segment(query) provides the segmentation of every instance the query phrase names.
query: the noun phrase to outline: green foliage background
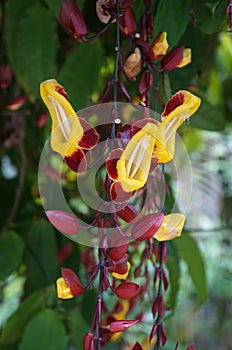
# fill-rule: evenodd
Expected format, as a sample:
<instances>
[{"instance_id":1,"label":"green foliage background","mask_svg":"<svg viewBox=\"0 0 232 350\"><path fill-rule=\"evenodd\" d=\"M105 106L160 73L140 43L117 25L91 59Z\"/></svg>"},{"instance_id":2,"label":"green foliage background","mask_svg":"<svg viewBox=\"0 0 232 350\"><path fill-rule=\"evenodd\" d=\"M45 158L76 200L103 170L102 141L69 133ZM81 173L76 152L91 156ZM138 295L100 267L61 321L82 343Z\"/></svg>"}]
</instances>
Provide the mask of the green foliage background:
<instances>
[{"instance_id":1,"label":"green foliage background","mask_svg":"<svg viewBox=\"0 0 232 350\"><path fill-rule=\"evenodd\" d=\"M41 151L49 134L50 120L42 127L38 127L39 118L45 110L39 95L39 83L45 79L54 78L64 85L76 110L80 109L95 103L105 84L111 77L113 69L114 41L114 26L102 37L90 44L77 43L67 35L58 22L58 15L62 0L53 0L6 0L0 2L1 24L1 51L0 64L4 65L9 64L14 74L13 80L8 89L0 91L1 125L1 145L0 156L2 160L0 178L0 223L2 231L0 238L0 327L0 350L81 349L83 334L88 331L97 293L94 289L78 299L62 302L57 300L55 290L55 281L60 275L57 253L69 241L53 228L46 220L39 197L37 181L37 170ZM183 69L171 71L167 78L172 92L194 85L194 92L202 98L202 104L196 118L191 118L189 126L190 133L182 131L189 152L199 152L201 141L201 129L226 135L230 133L232 114L231 86L232 80L232 42L225 18L226 1L217 0L155 0L152 5L155 18L155 35L160 31L167 31L170 48L182 45L192 48L193 56L192 64ZM227 306L228 298L223 287L219 296L207 294L206 267L210 269L209 263L205 265L206 255L189 231L181 238L168 246L169 256L167 267L171 286L167 301L171 307L178 310L178 294L186 275L190 278L191 291L188 296L195 307L208 299ZM25 136L20 145L13 145L9 148L4 147L4 141L9 135L5 132L4 125L8 119L14 120L20 117L25 121ZM102 26L96 15L94 0L77 0L78 5L82 9L89 27L93 33ZM72 252L62 265L74 269L88 282L80 263L80 254L83 247L72 244ZM226 227L231 225L232 192L225 191L226 208L219 223ZM13 98L27 94L27 102L18 111L9 111L6 106ZM172 334L174 339L178 338L185 344L194 338L201 339L203 334L199 330L194 334ZM133 6L138 23L143 9L143 1L135 0ZM214 343L199 343L199 349L207 348L218 349L221 341L218 337ZM3 168L3 159L8 159L15 171L15 176L10 176ZM132 97L137 97L138 78L135 83L125 83ZM217 244L231 244L227 229ZM127 56L131 51L127 39L122 38L122 48ZM18 190L21 194L16 213L11 216ZM225 164L219 169L225 177L228 170ZM108 349L121 348L119 344L109 345ZM166 350L174 348L171 339ZM20 174L24 165L25 173L20 181ZM223 271L231 272L225 262ZM178 311L173 322L178 322ZM160 85L160 95L165 94ZM200 223L196 221L196 227L200 227ZM186 319L192 318L187 313Z\"/></svg>"}]
</instances>

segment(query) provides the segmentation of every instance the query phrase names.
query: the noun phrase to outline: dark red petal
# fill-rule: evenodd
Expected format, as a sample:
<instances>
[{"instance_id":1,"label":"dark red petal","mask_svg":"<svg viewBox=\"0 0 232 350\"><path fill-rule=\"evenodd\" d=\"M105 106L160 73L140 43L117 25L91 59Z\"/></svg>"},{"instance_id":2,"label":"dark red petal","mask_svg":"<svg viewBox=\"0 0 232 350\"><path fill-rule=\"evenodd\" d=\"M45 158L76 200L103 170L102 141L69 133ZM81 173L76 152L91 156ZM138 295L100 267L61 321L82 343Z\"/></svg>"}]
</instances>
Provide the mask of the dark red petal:
<instances>
[{"instance_id":1,"label":"dark red petal","mask_svg":"<svg viewBox=\"0 0 232 350\"><path fill-rule=\"evenodd\" d=\"M62 263L65 259L69 257L73 251L73 244L70 242L66 243L61 249L60 248L57 254L57 259L58 263Z\"/></svg>"},{"instance_id":2,"label":"dark red petal","mask_svg":"<svg viewBox=\"0 0 232 350\"><path fill-rule=\"evenodd\" d=\"M86 333L83 339L83 350L90 350L91 348L91 344L94 343L94 334L92 333Z\"/></svg>"},{"instance_id":3,"label":"dark red petal","mask_svg":"<svg viewBox=\"0 0 232 350\"><path fill-rule=\"evenodd\" d=\"M159 213L154 213L146 215L136 222L133 227L131 233L134 239L138 241L146 240L147 239L152 238L159 228L163 221L164 215L163 211Z\"/></svg>"},{"instance_id":4,"label":"dark red petal","mask_svg":"<svg viewBox=\"0 0 232 350\"><path fill-rule=\"evenodd\" d=\"M172 98L168 100L167 104L165 106L164 110L162 114L162 117L166 117L168 115L178 107L184 103L185 95L183 91L181 91L172 96Z\"/></svg>"},{"instance_id":5,"label":"dark red petal","mask_svg":"<svg viewBox=\"0 0 232 350\"><path fill-rule=\"evenodd\" d=\"M128 267L127 262L123 262L125 263L113 265L108 268L108 271L112 273L113 272L117 273L118 274L123 275L127 273L128 269Z\"/></svg>"},{"instance_id":6,"label":"dark red petal","mask_svg":"<svg viewBox=\"0 0 232 350\"><path fill-rule=\"evenodd\" d=\"M187 347L186 350L194 350L194 345L191 345Z\"/></svg>"},{"instance_id":7,"label":"dark red petal","mask_svg":"<svg viewBox=\"0 0 232 350\"><path fill-rule=\"evenodd\" d=\"M129 35L133 33L137 30L137 27L133 10L129 7L126 10L124 15L119 18L119 21L120 29L125 35Z\"/></svg>"},{"instance_id":8,"label":"dark red petal","mask_svg":"<svg viewBox=\"0 0 232 350\"><path fill-rule=\"evenodd\" d=\"M132 135L131 129L131 125L125 124L127 125L123 126L121 130L117 133L117 137L121 139L126 143L131 139Z\"/></svg>"},{"instance_id":9,"label":"dark red petal","mask_svg":"<svg viewBox=\"0 0 232 350\"><path fill-rule=\"evenodd\" d=\"M117 163L121 156L123 152L123 150L119 148L117 149L115 149L110 152L109 155L106 160L106 170L109 176L112 180L117 180L118 178L118 176Z\"/></svg>"},{"instance_id":10,"label":"dark red petal","mask_svg":"<svg viewBox=\"0 0 232 350\"><path fill-rule=\"evenodd\" d=\"M84 153L81 149L77 148L75 152L70 156L68 156L64 157L64 160L70 169L77 173L82 173L86 172L87 167L87 163L86 158Z\"/></svg>"},{"instance_id":11,"label":"dark red petal","mask_svg":"<svg viewBox=\"0 0 232 350\"><path fill-rule=\"evenodd\" d=\"M121 259L126 253L128 248L128 238L126 237L122 237L122 244L115 247L109 248L107 251L107 252L111 259L117 261ZM124 240L124 245L123 243ZM119 243L118 241L117 243Z\"/></svg>"},{"instance_id":12,"label":"dark red petal","mask_svg":"<svg viewBox=\"0 0 232 350\"><path fill-rule=\"evenodd\" d=\"M7 66L1 65L0 68L0 89L4 89L8 88L8 87L11 83L13 77L13 73L11 69L10 65L5 65Z\"/></svg>"},{"instance_id":13,"label":"dark red petal","mask_svg":"<svg viewBox=\"0 0 232 350\"><path fill-rule=\"evenodd\" d=\"M183 56L184 46L180 46L182 47L175 48L172 50L162 59L161 64L165 71L169 71L175 68L182 60Z\"/></svg>"},{"instance_id":14,"label":"dark red petal","mask_svg":"<svg viewBox=\"0 0 232 350\"><path fill-rule=\"evenodd\" d=\"M133 350L143 350L141 346L138 342L136 342L132 349Z\"/></svg>"},{"instance_id":15,"label":"dark red petal","mask_svg":"<svg viewBox=\"0 0 232 350\"><path fill-rule=\"evenodd\" d=\"M109 330L109 331L114 333L117 332L121 332L126 330L140 321L138 320L119 320L121 321L116 321L112 322L109 324L105 326L101 326L101 328Z\"/></svg>"},{"instance_id":16,"label":"dark red petal","mask_svg":"<svg viewBox=\"0 0 232 350\"><path fill-rule=\"evenodd\" d=\"M128 299L132 298L136 295L139 288L139 285L135 283L129 282L123 282L125 283L121 283L115 290L115 293L119 298L124 299Z\"/></svg>"},{"instance_id":17,"label":"dark red petal","mask_svg":"<svg viewBox=\"0 0 232 350\"><path fill-rule=\"evenodd\" d=\"M141 98L143 98L148 90L148 92L150 92L152 88L153 80L153 75L150 71L148 72L143 72L143 73L140 79L139 86L139 93Z\"/></svg>"},{"instance_id":18,"label":"dark red petal","mask_svg":"<svg viewBox=\"0 0 232 350\"><path fill-rule=\"evenodd\" d=\"M86 121L82 118L79 117L79 120L82 127L83 127L84 133L82 137L78 143L78 147L88 150L92 149L98 142L99 138L99 136L95 129Z\"/></svg>"},{"instance_id":19,"label":"dark red petal","mask_svg":"<svg viewBox=\"0 0 232 350\"><path fill-rule=\"evenodd\" d=\"M121 209L117 211L117 216L121 218L122 219L127 222L131 222L137 218L138 218L140 214L135 207L129 204L127 205L126 205Z\"/></svg>"},{"instance_id":20,"label":"dark red petal","mask_svg":"<svg viewBox=\"0 0 232 350\"><path fill-rule=\"evenodd\" d=\"M133 196L134 192L125 192L122 187L120 183L118 182L116 182L111 185L110 193L112 201L116 203L125 203L129 201L132 196Z\"/></svg>"},{"instance_id":21,"label":"dark red petal","mask_svg":"<svg viewBox=\"0 0 232 350\"><path fill-rule=\"evenodd\" d=\"M150 343L151 341L154 337L155 336L157 331L158 325L159 324L155 323L152 328L151 332L150 333L149 339Z\"/></svg>"},{"instance_id":22,"label":"dark red petal","mask_svg":"<svg viewBox=\"0 0 232 350\"><path fill-rule=\"evenodd\" d=\"M156 313L160 313L159 314L161 318L164 316L165 312L165 307L162 295L160 295L156 297L154 302L152 306L152 309L153 317L157 316L156 315Z\"/></svg>"},{"instance_id":23,"label":"dark red petal","mask_svg":"<svg viewBox=\"0 0 232 350\"><path fill-rule=\"evenodd\" d=\"M75 0L70 1L68 0L64 0L61 8L59 16L59 20L62 26L66 29L68 33L76 39L77 39L87 34L88 30L84 19L82 14L77 5Z\"/></svg>"},{"instance_id":24,"label":"dark red petal","mask_svg":"<svg viewBox=\"0 0 232 350\"><path fill-rule=\"evenodd\" d=\"M50 222L56 229L65 233L68 234L74 235L78 233L79 226L80 226L79 222L75 216L67 212L60 210L49 210L45 212L45 213L47 217Z\"/></svg>"},{"instance_id":25,"label":"dark red petal","mask_svg":"<svg viewBox=\"0 0 232 350\"><path fill-rule=\"evenodd\" d=\"M75 273L75 272L70 269L66 268L62 268L61 270L62 272L62 276L64 279L67 285L70 289L73 296L77 296L82 294L84 292L84 288L81 283L78 277Z\"/></svg>"},{"instance_id":26,"label":"dark red petal","mask_svg":"<svg viewBox=\"0 0 232 350\"><path fill-rule=\"evenodd\" d=\"M162 346L164 346L167 340L167 337L165 329L163 324L161 324L161 340Z\"/></svg>"},{"instance_id":27,"label":"dark red petal","mask_svg":"<svg viewBox=\"0 0 232 350\"><path fill-rule=\"evenodd\" d=\"M158 121L152 118L145 118L143 119L142 119L136 122L132 125L132 133L133 135L139 131L148 123L152 123L156 125L158 125Z\"/></svg>"}]
</instances>

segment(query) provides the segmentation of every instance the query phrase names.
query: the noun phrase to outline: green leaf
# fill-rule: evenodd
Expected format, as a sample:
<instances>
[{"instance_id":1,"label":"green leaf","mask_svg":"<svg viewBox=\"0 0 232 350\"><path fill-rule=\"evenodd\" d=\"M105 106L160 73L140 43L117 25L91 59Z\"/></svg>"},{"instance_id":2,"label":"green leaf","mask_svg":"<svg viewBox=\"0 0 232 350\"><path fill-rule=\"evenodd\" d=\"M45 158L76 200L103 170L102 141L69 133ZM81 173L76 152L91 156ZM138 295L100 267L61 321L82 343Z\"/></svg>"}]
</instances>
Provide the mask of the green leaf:
<instances>
[{"instance_id":1,"label":"green leaf","mask_svg":"<svg viewBox=\"0 0 232 350\"><path fill-rule=\"evenodd\" d=\"M9 0L5 2L4 23L4 36L6 44L8 58L12 68L20 84L24 87L24 80L22 75L21 75L19 62L18 57L19 50L17 37L19 32L19 28L22 20L23 20L25 15L25 11L31 4L31 0Z\"/></svg>"},{"instance_id":2,"label":"green leaf","mask_svg":"<svg viewBox=\"0 0 232 350\"><path fill-rule=\"evenodd\" d=\"M197 20L198 27L205 33L207 34L211 34L219 31L221 28L225 20L226 5L224 0L215 0L211 1L209 0L205 2L195 0L194 3L195 12Z\"/></svg>"},{"instance_id":3,"label":"green leaf","mask_svg":"<svg viewBox=\"0 0 232 350\"><path fill-rule=\"evenodd\" d=\"M54 14L57 18L59 17L59 13L63 2L63 0L45 0L48 5Z\"/></svg>"},{"instance_id":4,"label":"green leaf","mask_svg":"<svg viewBox=\"0 0 232 350\"><path fill-rule=\"evenodd\" d=\"M191 279L195 287L196 293L198 297L200 303L202 303L206 300L207 296L206 274L204 260L202 256L201 252L195 239L191 237L189 233L183 232L181 237L175 240L174 242L181 257L186 263L188 268L188 272Z\"/></svg>"},{"instance_id":5,"label":"green leaf","mask_svg":"<svg viewBox=\"0 0 232 350\"><path fill-rule=\"evenodd\" d=\"M50 350L67 350L67 341L64 327L57 312L47 309L42 311L31 320L28 325L25 331L21 342L19 346L19 350L39 350L43 349Z\"/></svg>"},{"instance_id":6,"label":"green leaf","mask_svg":"<svg viewBox=\"0 0 232 350\"><path fill-rule=\"evenodd\" d=\"M19 31L17 35L17 56L19 68L24 80L24 86L27 92L31 92L38 97L39 95L39 85L41 81L49 78L53 78L56 74L56 56L58 45L56 30L56 21L49 11L39 3L34 3L31 7L27 8L26 12L24 8L25 16L19 26Z\"/></svg>"},{"instance_id":7,"label":"green leaf","mask_svg":"<svg viewBox=\"0 0 232 350\"><path fill-rule=\"evenodd\" d=\"M187 26L190 19L191 0L160 0L155 17L155 36L161 31L167 31L167 38L170 48L173 48L177 44L184 32Z\"/></svg>"},{"instance_id":8,"label":"green leaf","mask_svg":"<svg viewBox=\"0 0 232 350\"><path fill-rule=\"evenodd\" d=\"M16 233L12 231L8 231L3 233L0 238L0 280L4 280L7 277L15 270L16 270L22 259L22 257L24 249L24 244L22 238Z\"/></svg>"},{"instance_id":9,"label":"green leaf","mask_svg":"<svg viewBox=\"0 0 232 350\"><path fill-rule=\"evenodd\" d=\"M176 248L172 241L171 241L167 243L168 253L168 259L166 265L168 269L169 282L171 287L168 298L167 304L173 311L176 305L178 292L180 284L180 268L179 259Z\"/></svg>"},{"instance_id":10,"label":"green leaf","mask_svg":"<svg viewBox=\"0 0 232 350\"><path fill-rule=\"evenodd\" d=\"M100 40L95 40L94 42L87 44L79 43L73 50L67 58L62 67L59 77L59 81L65 88L69 95L70 101L74 104L80 109L86 106L91 104L91 94L97 90L97 86L99 74L100 69L104 62L103 57L103 51Z\"/></svg>"},{"instance_id":11,"label":"green leaf","mask_svg":"<svg viewBox=\"0 0 232 350\"><path fill-rule=\"evenodd\" d=\"M219 131L224 129L226 125L226 122L224 112L222 107L220 106L214 105L209 102L204 96L200 96L202 100L201 105L199 109L194 116L189 119L189 122L190 126L202 129L213 131Z\"/></svg>"},{"instance_id":12,"label":"green leaf","mask_svg":"<svg viewBox=\"0 0 232 350\"><path fill-rule=\"evenodd\" d=\"M53 227L50 224L50 223L44 220L39 221L34 223L33 224L27 233L25 239L27 250L25 258L29 273L28 280L28 284L32 290L40 288L45 286L50 285L54 282L59 274L58 269L58 265L56 256L57 250L57 246Z\"/></svg>"},{"instance_id":13,"label":"green leaf","mask_svg":"<svg viewBox=\"0 0 232 350\"><path fill-rule=\"evenodd\" d=\"M86 322L81 313L76 310L74 310L68 314L68 325L70 332L70 337L72 342L76 347L77 349L81 349L83 346L83 338L86 332L88 332L89 328L89 326Z\"/></svg>"},{"instance_id":14,"label":"green leaf","mask_svg":"<svg viewBox=\"0 0 232 350\"><path fill-rule=\"evenodd\" d=\"M40 290L32 294L26 299L22 303L18 309L7 321L2 331L0 338L0 343L12 343L17 341L21 336L27 323L33 318L33 316L43 309L45 308L45 304L44 291Z\"/></svg>"}]
</instances>

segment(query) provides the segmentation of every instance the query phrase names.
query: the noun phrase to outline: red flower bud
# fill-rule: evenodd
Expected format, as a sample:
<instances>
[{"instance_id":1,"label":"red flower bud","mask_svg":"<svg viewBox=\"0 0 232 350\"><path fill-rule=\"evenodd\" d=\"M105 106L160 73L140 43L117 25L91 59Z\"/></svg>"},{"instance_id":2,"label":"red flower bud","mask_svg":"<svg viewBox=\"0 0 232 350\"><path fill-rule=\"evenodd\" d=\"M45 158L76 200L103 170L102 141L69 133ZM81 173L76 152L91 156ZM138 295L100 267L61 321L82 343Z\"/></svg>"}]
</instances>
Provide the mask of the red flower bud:
<instances>
[{"instance_id":1,"label":"red flower bud","mask_svg":"<svg viewBox=\"0 0 232 350\"><path fill-rule=\"evenodd\" d=\"M130 222L134 220L134 219L138 217L139 213L135 207L129 204L128 204L118 211L117 212L117 216L118 216L122 219L127 222Z\"/></svg>"},{"instance_id":2,"label":"red flower bud","mask_svg":"<svg viewBox=\"0 0 232 350\"><path fill-rule=\"evenodd\" d=\"M161 324L161 340L162 346L164 346L167 340L167 337L165 329L163 324Z\"/></svg>"},{"instance_id":3,"label":"red flower bud","mask_svg":"<svg viewBox=\"0 0 232 350\"><path fill-rule=\"evenodd\" d=\"M137 341L136 343L133 347L132 350L143 350L141 346Z\"/></svg>"},{"instance_id":4,"label":"red flower bud","mask_svg":"<svg viewBox=\"0 0 232 350\"><path fill-rule=\"evenodd\" d=\"M1 65L0 68L0 89L7 89L10 84L12 80L13 76L13 74L10 65L5 65L7 66Z\"/></svg>"},{"instance_id":5,"label":"red flower bud","mask_svg":"<svg viewBox=\"0 0 232 350\"><path fill-rule=\"evenodd\" d=\"M83 339L83 350L94 350L95 346L94 348L94 334L90 333L86 333Z\"/></svg>"},{"instance_id":6,"label":"red flower bud","mask_svg":"<svg viewBox=\"0 0 232 350\"><path fill-rule=\"evenodd\" d=\"M194 345L191 345L187 347L186 350L194 350Z\"/></svg>"},{"instance_id":7,"label":"red flower bud","mask_svg":"<svg viewBox=\"0 0 232 350\"><path fill-rule=\"evenodd\" d=\"M155 213L146 215L136 222L133 227L131 233L134 238L138 241L140 241L148 239L153 237L161 225L164 217L164 213L160 212L161 213Z\"/></svg>"},{"instance_id":8,"label":"red flower bud","mask_svg":"<svg viewBox=\"0 0 232 350\"><path fill-rule=\"evenodd\" d=\"M181 47L175 48L172 50L162 59L161 64L165 71L169 71L175 68L179 65L183 58L184 46L179 46Z\"/></svg>"},{"instance_id":9,"label":"red flower bud","mask_svg":"<svg viewBox=\"0 0 232 350\"><path fill-rule=\"evenodd\" d=\"M158 323L155 323L152 328L150 334L149 339L150 343L151 341L154 337L157 331L158 325Z\"/></svg>"},{"instance_id":10,"label":"red flower bud","mask_svg":"<svg viewBox=\"0 0 232 350\"><path fill-rule=\"evenodd\" d=\"M74 235L78 233L79 226L79 222L76 218L76 217L69 213L61 210L50 210L45 212L46 215L51 224L58 230L67 234L69 234Z\"/></svg>"},{"instance_id":11,"label":"red flower bud","mask_svg":"<svg viewBox=\"0 0 232 350\"><path fill-rule=\"evenodd\" d=\"M84 36L88 33L88 30L84 19L82 14L77 5L75 0L70 1L68 0L64 0L61 8L59 16L59 20L61 24L71 36L72 36L76 39L82 38Z\"/></svg>"},{"instance_id":12,"label":"red flower bud","mask_svg":"<svg viewBox=\"0 0 232 350\"><path fill-rule=\"evenodd\" d=\"M57 257L58 263L62 263L64 260L70 256L73 250L73 243L69 242L66 244L60 249L59 250L57 254Z\"/></svg>"},{"instance_id":13,"label":"red flower bud","mask_svg":"<svg viewBox=\"0 0 232 350\"><path fill-rule=\"evenodd\" d=\"M165 308L163 299L162 295L160 295L156 297L154 302L152 306L152 309L153 317L155 317L157 312L159 312L161 319L164 316L165 312Z\"/></svg>"},{"instance_id":14,"label":"red flower bud","mask_svg":"<svg viewBox=\"0 0 232 350\"><path fill-rule=\"evenodd\" d=\"M125 35L129 35L135 32L137 28L137 27L135 19L133 10L129 7L125 10L125 14L121 17L120 17L119 21L120 29Z\"/></svg>"},{"instance_id":15,"label":"red flower bud","mask_svg":"<svg viewBox=\"0 0 232 350\"><path fill-rule=\"evenodd\" d=\"M128 247L128 239L125 237L123 237L123 239L122 243L125 242L124 244L114 247L110 248L107 250L108 254L112 260L118 261L119 260L126 254Z\"/></svg>"},{"instance_id":16,"label":"red flower bud","mask_svg":"<svg viewBox=\"0 0 232 350\"><path fill-rule=\"evenodd\" d=\"M112 322L109 324L105 326L102 325L101 328L108 330L113 333L117 332L121 332L126 330L136 324L140 320L119 320L121 321L116 321Z\"/></svg>"},{"instance_id":17,"label":"red flower bud","mask_svg":"<svg viewBox=\"0 0 232 350\"><path fill-rule=\"evenodd\" d=\"M124 299L128 299L133 298L136 294L139 288L139 285L135 283L129 282L125 282L123 283L122 283L115 289L115 293L119 298Z\"/></svg>"},{"instance_id":18,"label":"red flower bud","mask_svg":"<svg viewBox=\"0 0 232 350\"><path fill-rule=\"evenodd\" d=\"M70 289L73 296L77 296L82 294L84 292L84 288L81 283L77 275L70 269L66 268L62 268L61 270L62 272L62 276L65 281L65 282Z\"/></svg>"},{"instance_id":19,"label":"red flower bud","mask_svg":"<svg viewBox=\"0 0 232 350\"><path fill-rule=\"evenodd\" d=\"M48 119L47 113L44 113L40 115L38 120L37 122L37 126L40 128L42 128L46 123Z\"/></svg>"},{"instance_id":20,"label":"red flower bud","mask_svg":"<svg viewBox=\"0 0 232 350\"><path fill-rule=\"evenodd\" d=\"M140 99L143 99L146 93L146 92L150 92L152 88L153 80L153 75L150 71L148 72L143 72L143 73L140 80L139 87L139 91Z\"/></svg>"},{"instance_id":21,"label":"red flower bud","mask_svg":"<svg viewBox=\"0 0 232 350\"><path fill-rule=\"evenodd\" d=\"M18 97L9 102L6 106L7 109L13 111L19 110L26 102L27 101L27 97L26 95L22 95Z\"/></svg>"}]
</instances>

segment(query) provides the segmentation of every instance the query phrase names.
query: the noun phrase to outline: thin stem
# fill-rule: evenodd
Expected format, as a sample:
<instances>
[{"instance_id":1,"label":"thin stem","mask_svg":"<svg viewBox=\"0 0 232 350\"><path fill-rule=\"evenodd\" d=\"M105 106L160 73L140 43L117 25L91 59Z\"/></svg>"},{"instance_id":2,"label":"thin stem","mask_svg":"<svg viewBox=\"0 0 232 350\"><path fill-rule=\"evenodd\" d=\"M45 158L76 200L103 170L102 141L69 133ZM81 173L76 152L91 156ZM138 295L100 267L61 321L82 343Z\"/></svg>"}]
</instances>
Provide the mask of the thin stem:
<instances>
[{"instance_id":1,"label":"thin stem","mask_svg":"<svg viewBox=\"0 0 232 350\"><path fill-rule=\"evenodd\" d=\"M91 42L102 35L102 34L106 33L105 32L110 26L115 18L114 16L111 16L109 20L103 28L98 32L91 37L82 36L81 39L84 43L88 43Z\"/></svg>"},{"instance_id":2,"label":"thin stem","mask_svg":"<svg viewBox=\"0 0 232 350\"><path fill-rule=\"evenodd\" d=\"M164 244L165 243L161 242L159 244L159 262L158 267L159 275L158 282L159 280L157 296L162 296L162 286L163 268L163 250ZM154 345L154 350L160 350L161 348L161 324L162 320L161 315L161 311L159 307L158 312L158 314L156 319L156 323L158 324L156 336L157 336L157 340L155 346Z\"/></svg>"},{"instance_id":3,"label":"thin stem","mask_svg":"<svg viewBox=\"0 0 232 350\"><path fill-rule=\"evenodd\" d=\"M3 231L7 230L8 226L13 222L17 214L18 209L22 192L23 190L26 173L26 165L27 163L25 151L24 144L22 139L20 139L18 144L18 148L20 157L19 179L19 181L18 185L16 189L15 198L12 207L5 224L2 230Z\"/></svg>"}]
</instances>

